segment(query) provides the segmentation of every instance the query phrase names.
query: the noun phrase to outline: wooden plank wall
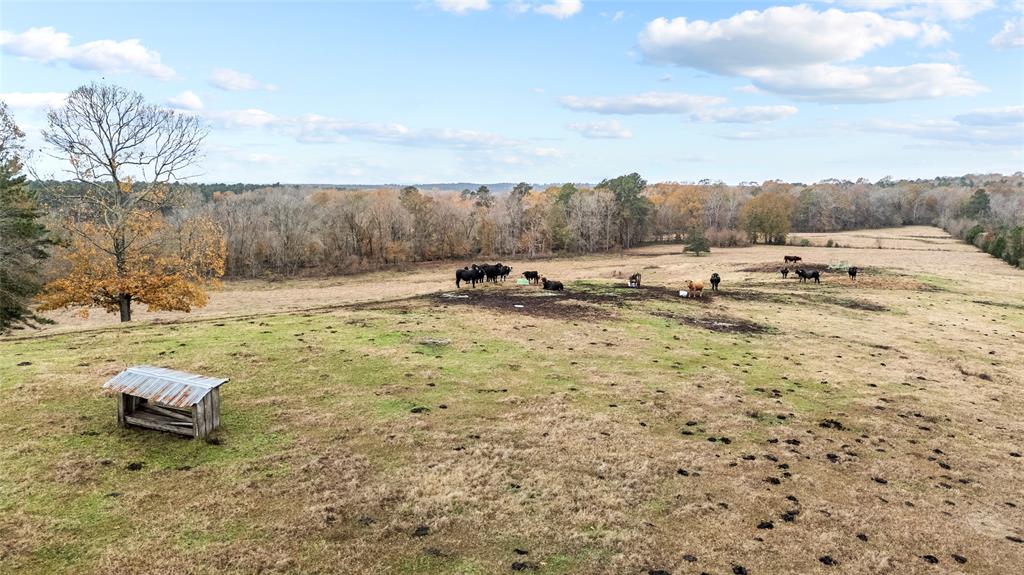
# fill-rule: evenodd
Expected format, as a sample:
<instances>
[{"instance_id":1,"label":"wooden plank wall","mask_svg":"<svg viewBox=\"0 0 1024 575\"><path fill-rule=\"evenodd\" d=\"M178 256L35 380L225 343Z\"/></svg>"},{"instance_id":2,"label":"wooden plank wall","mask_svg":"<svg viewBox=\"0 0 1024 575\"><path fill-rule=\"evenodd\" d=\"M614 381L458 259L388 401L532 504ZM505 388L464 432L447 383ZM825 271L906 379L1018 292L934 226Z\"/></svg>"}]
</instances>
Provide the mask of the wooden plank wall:
<instances>
[{"instance_id":1,"label":"wooden plank wall","mask_svg":"<svg viewBox=\"0 0 1024 575\"><path fill-rule=\"evenodd\" d=\"M213 389L199 402L191 408L192 427L188 427L155 420L154 416L165 417L171 420L182 420L187 416L178 413L174 410L162 408L154 404L141 411L139 409L141 399L124 393L119 393L117 397L118 405L118 424L123 427L133 426L188 435L202 440L220 426L220 404L219 389Z\"/></svg>"}]
</instances>

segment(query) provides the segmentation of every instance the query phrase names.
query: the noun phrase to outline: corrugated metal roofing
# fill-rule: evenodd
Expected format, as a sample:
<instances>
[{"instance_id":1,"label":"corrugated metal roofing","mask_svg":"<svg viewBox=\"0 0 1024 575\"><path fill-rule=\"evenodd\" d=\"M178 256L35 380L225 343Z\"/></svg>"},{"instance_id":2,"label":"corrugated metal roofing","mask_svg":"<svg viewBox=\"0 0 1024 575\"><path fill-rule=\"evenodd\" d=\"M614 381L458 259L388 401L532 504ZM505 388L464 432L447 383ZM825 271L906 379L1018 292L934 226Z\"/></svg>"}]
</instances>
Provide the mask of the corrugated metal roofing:
<instances>
[{"instance_id":1,"label":"corrugated metal roofing","mask_svg":"<svg viewBox=\"0 0 1024 575\"><path fill-rule=\"evenodd\" d=\"M128 368L105 383L103 388L143 398L176 407L189 407L199 402L213 389L227 382L228 379L214 378L163 368L146 365L141 365Z\"/></svg>"}]
</instances>

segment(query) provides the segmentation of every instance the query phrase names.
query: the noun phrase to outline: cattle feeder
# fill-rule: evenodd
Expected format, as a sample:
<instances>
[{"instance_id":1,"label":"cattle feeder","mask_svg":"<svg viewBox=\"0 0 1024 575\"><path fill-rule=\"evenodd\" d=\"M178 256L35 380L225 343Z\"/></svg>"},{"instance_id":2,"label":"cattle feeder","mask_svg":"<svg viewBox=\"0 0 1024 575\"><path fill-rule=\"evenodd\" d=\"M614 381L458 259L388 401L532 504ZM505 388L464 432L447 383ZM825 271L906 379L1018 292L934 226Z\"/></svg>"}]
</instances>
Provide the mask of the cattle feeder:
<instances>
[{"instance_id":1,"label":"cattle feeder","mask_svg":"<svg viewBox=\"0 0 1024 575\"><path fill-rule=\"evenodd\" d=\"M158 430L198 438L205 438L220 425L220 400L219 387L229 379L214 378L147 365L141 365L127 368L104 384L103 388L116 392L118 400L118 424L123 427L135 427Z\"/></svg>"}]
</instances>

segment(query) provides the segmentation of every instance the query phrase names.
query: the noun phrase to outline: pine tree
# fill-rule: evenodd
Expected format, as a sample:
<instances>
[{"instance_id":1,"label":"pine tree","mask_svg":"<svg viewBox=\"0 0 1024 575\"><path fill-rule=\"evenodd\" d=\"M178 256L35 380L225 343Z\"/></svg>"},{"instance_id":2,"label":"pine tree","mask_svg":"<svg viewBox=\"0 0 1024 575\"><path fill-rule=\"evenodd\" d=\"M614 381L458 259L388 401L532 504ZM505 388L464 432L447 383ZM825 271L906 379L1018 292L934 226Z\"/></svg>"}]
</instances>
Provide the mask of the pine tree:
<instances>
[{"instance_id":1,"label":"pine tree","mask_svg":"<svg viewBox=\"0 0 1024 575\"><path fill-rule=\"evenodd\" d=\"M46 228L38 220L42 215L33 192L28 187L20 156L22 152L21 141L24 135L9 115L6 104L0 102L0 333L5 333L13 329L47 321L35 315L29 307L30 300L38 293L41 286L41 262L48 257L47 247L50 243Z\"/></svg>"},{"instance_id":2,"label":"pine tree","mask_svg":"<svg viewBox=\"0 0 1024 575\"><path fill-rule=\"evenodd\" d=\"M686 238L686 247L683 252L692 252L694 255L699 256L703 253L710 253L710 242L704 235L702 230L695 228L690 231Z\"/></svg>"}]
</instances>

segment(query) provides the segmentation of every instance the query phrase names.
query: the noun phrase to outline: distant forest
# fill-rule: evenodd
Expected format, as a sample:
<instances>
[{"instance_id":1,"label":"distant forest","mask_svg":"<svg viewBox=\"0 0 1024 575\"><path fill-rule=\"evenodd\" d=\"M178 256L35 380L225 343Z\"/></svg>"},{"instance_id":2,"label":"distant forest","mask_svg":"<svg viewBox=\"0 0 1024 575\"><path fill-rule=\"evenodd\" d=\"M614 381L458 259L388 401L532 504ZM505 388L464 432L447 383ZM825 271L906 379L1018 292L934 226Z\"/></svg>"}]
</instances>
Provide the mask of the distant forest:
<instances>
[{"instance_id":1,"label":"distant forest","mask_svg":"<svg viewBox=\"0 0 1024 575\"><path fill-rule=\"evenodd\" d=\"M974 175L926 180L826 180L811 185L778 181L729 185L718 182L648 184L639 174L626 175L591 186L571 184L536 187L524 183L491 187L450 184L437 187L344 187L232 184L175 184L188 192L188 202L167 216L182 221L202 214L220 225L226 245L225 276L245 278L350 273L430 260L468 260L592 253L633 247L648 242L673 242L723 247L765 243L786 243L790 232L824 232L918 224L935 225L1014 266L1024 266L1024 173L1009 175ZM33 186L45 204L52 191L76 184L36 181Z\"/></svg>"}]
</instances>

